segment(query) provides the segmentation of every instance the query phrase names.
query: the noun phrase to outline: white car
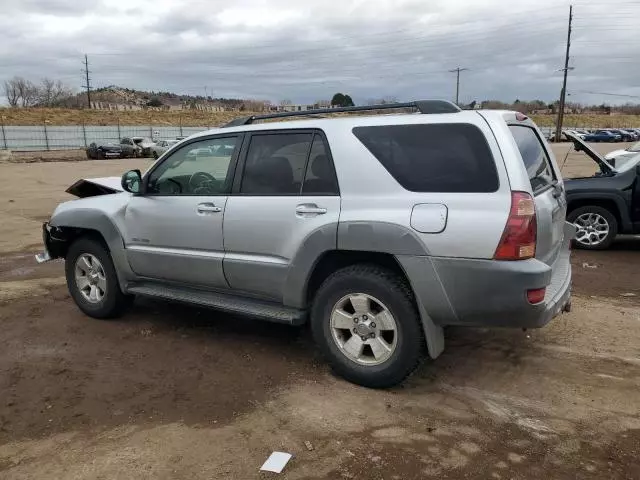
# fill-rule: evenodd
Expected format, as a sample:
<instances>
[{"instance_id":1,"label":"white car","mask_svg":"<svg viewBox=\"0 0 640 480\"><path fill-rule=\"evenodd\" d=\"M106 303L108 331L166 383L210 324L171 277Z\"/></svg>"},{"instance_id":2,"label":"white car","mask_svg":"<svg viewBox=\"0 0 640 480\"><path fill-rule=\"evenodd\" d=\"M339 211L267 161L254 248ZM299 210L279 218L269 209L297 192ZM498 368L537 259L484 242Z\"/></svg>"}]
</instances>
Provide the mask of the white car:
<instances>
[{"instance_id":1,"label":"white car","mask_svg":"<svg viewBox=\"0 0 640 480\"><path fill-rule=\"evenodd\" d=\"M605 155L605 159L613 166L617 166L625 161L630 159L635 156L640 154L640 141L625 149L622 149L613 151Z\"/></svg>"},{"instance_id":2,"label":"white car","mask_svg":"<svg viewBox=\"0 0 640 480\"><path fill-rule=\"evenodd\" d=\"M160 156L172 146L179 142L181 140L160 140L151 148L151 152L152 156L156 159Z\"/></svg>"}]
</instances>

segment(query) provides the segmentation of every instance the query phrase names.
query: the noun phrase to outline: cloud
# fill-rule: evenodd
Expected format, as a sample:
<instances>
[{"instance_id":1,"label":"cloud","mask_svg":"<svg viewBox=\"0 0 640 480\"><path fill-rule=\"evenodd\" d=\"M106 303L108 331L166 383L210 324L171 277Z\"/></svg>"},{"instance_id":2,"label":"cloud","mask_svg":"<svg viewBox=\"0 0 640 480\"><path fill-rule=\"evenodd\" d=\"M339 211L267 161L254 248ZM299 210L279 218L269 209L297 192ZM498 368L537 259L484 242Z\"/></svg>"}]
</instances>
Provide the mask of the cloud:
<instances>
[{"instance_id":1,"label":"cloud","mask_svg":"<svg viewBox=\"0 0 640 480\"><path fill-rule=\"evenodd\" d=\"M95 0L80 2L69 0L26 0L11 3L0 19L3 41L0 45L0 62L4 76L20 75L36 80L44 76L59 78L78 88L82 83L81 64L84 53L88 53L94 86L114 84L135 88L203 94L205 87L216 96L261 98L275 100L287 98L299 103L329 98L337 91L348 92L357 102L388 96L406 99L438 97L451 99L455 93L455 75L448 71L458 66L470 68L461 75L461 100L539 98L550 102L559 96L564 55L569 0L539 0L514 3L506 0L458 0L454 2L414 0L358 0L334 2L323 0L239 0L235 2L195 0ZM600 97L580 92L593 91L639 95L640 47L634 22L640 12L640 5L625 1L584 0L576 8L569 89L573 101L610 102L617 97Z\"/></svg>"}]
</instances>

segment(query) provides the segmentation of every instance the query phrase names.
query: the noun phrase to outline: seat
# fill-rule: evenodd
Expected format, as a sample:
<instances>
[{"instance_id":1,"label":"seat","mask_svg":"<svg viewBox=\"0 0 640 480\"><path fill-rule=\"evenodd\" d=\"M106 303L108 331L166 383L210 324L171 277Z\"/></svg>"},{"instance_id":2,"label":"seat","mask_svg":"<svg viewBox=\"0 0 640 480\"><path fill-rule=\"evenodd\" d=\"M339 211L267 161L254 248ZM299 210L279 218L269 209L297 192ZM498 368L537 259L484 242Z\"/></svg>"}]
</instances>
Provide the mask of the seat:
<instances>
[{"instance_id":1,"label":"seat","mask_svg":"<svg viewBox=\"0 0 640 480\"><path fill-rule=\"evenodd\" d=\"M247 193L256 193L260 194L271 193L277 194L286 193L297 193L298 189L293 180L293 170L288 159L284 157L277 156L275 157L263 157L252 165L248 166L243 183L242 192Z\"/></svg>"},{"instance_id":2,"label":"seat","mask_svg":"<svg viewBox=\"0 0 640 480\"><path fill-rule=\"evenodd\" d=\"M337 192L337 188L332 164L327 155L322 154L317 156L311 161L310 170L314 178L304 180L303 194L334 194Z\"/></svg>"}]
</instances>

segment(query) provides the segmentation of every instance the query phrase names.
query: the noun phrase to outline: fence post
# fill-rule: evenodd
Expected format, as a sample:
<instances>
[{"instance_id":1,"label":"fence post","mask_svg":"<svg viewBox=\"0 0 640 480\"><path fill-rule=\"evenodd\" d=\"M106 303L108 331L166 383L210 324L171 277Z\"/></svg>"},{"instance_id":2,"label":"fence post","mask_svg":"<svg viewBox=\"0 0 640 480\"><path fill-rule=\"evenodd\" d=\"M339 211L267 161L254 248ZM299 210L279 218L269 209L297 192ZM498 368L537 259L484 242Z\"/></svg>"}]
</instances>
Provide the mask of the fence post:
<instances>
[{"instance_id":1,"label":"fence post","mask_svg":"<svg viewBox=\"0 0 640 480\"><path fill-rule=\"evenodd\" d=\"M85 125L84 118L82 121L82 127L84 143L85 148L87 148L87 141Z\"/></svg>"},{"instance_id":2,"label":"fence post","mask_svg":"<svg viewBox=\"0 0 640 480\"><path fill-rule=\"evenodd\" d=\"M7 141L6 137L5 128L4 122L5 118L3 115L0 119L0 123L2 131L3 141L4 149L7 149Z\"/></svg>"},{"instance_id":3,"label":"fence post","mask_svg":"<svg viewBox=\"0 0 640 480\"><path fill-rule=\"evenodd\" d=\"M44 133L46 146L46 150L49 151L50 149L48 135L47 126L48 120L43 120Z\"/></svg>"},{"instance_id":4,"label":"fence post","mask_svg":"<svg viewBox=\"0 0 640 480\"><path fill-rule=\"evenodd\" d=\"M117 126L118 138L118 142L122 138L121 135L120 125L119 116L117 119Z\"/></svg>"},{"instance_id":5,"label":"fence post","mask_svg":"<svg viewBox=\"0 0 640 480\"><path fill-rule=\"evenodd\" d=\"M180 136L183 136L182 119L182 117L180 114L179 117L179 126Z\"/></svg>"}]
</instances>

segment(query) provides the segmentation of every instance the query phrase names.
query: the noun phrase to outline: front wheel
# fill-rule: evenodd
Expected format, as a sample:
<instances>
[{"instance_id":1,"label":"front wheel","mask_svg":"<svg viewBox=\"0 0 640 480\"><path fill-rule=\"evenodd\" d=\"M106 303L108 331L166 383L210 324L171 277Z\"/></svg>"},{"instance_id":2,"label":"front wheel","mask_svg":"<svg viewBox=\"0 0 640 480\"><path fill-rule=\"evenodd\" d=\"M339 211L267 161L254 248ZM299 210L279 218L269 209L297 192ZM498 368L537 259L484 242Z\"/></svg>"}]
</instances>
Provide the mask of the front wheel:
<instances>
[{"instance_id":1,"label":"front wheel","mask_svg":"<svg viewBox=\"0 0 640 480\"><path fill-rule=\"evenodd\" d=\"M609 248L614 240L618 230L618 222L614 215L608 210L602 207L593 205L594 206L584 206L571 211L567 216L567 220L575 225L577 230L574 244L579 248L591 250L601 250Z\"/></svg>"},{"instance_id":2,"label":"front wheel","mask_svg":"<svg viewBox=\"0 0 640 480\"><path fill-rule=\"evenodd\" d=\"M315 295L311 311L311 326L314 339L336 373L353 383L372 388L387 388L398 384L414 371L423 355L424 339L419 316L410 289L404 280L389 270L373 265L354 265L337 271L325 280Z\"/></svg>"},{"instance_id":3,"label":"front wheel","mask_svg":"<svg viewBox=\"0 0 640 480\"><path fill-rule=\"evenodd\" d=\"M124 294L121 290L118 282L114 265L109 252L102 243L91 238L83 237L74 242L70 247L65 258L65 272L68 289L70 294L79 308L87 315L99 319L115 318L121 315L127 306L131 303L132 297Z\"/></svg>"}]
</instances>

